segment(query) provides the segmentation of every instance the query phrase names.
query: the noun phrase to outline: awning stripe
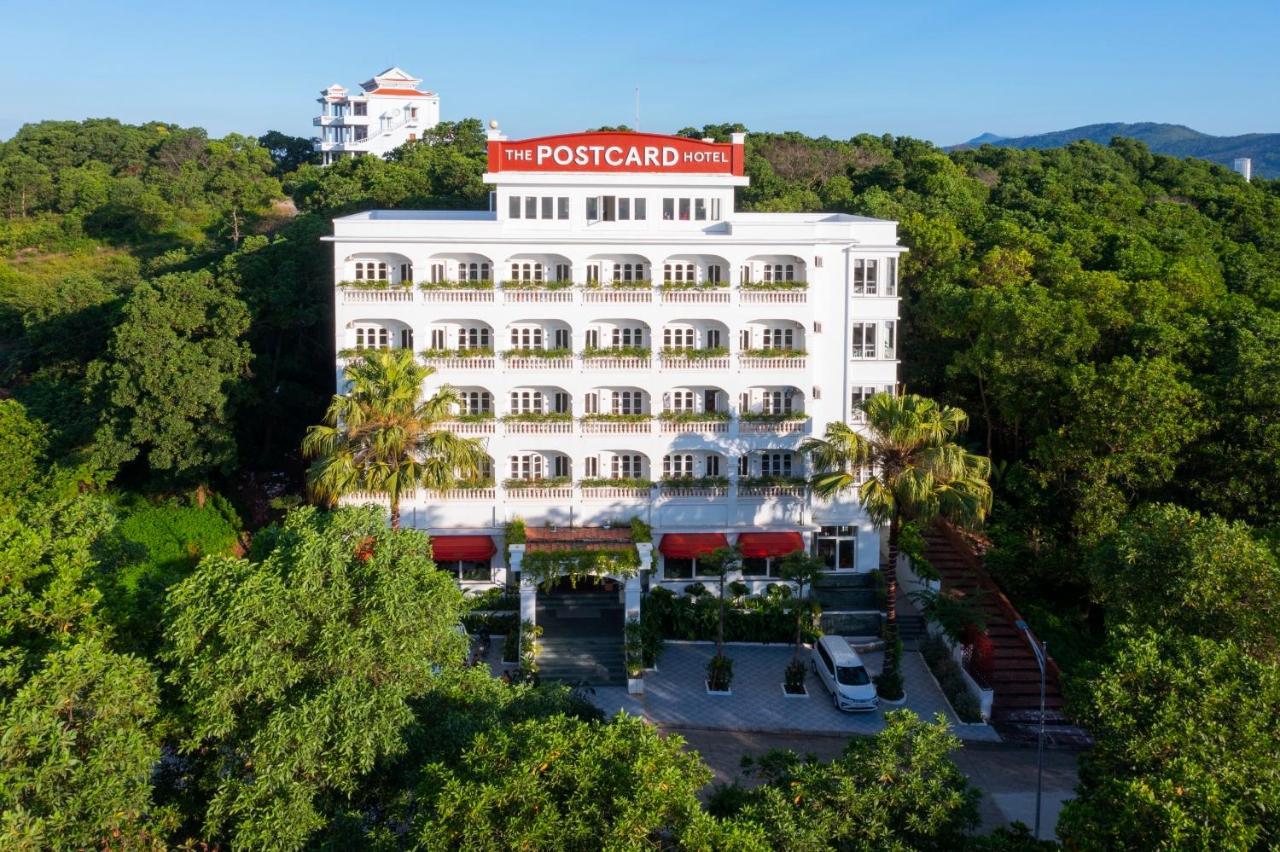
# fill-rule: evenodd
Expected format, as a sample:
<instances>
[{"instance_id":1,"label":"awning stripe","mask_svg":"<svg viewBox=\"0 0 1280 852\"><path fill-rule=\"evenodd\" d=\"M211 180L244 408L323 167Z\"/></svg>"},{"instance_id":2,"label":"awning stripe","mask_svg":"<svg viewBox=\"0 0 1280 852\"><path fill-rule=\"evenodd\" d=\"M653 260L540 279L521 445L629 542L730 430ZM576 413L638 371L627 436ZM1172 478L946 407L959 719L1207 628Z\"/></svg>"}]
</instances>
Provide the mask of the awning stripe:
<instances>
[{"instance_id":1,"label":"awning stripe","mask_svg":"<svg viewBox=\"0 0 1280 852\"><path fill-rule=\"evenodd\" d=\"M747 532L739 535L737 545L744 557L756 558L784 556L804 548L803 536L798 532Z\"/></svg>"},{"instance_id":2,"label":"awning stripe","mask_svg":"<svg viewBox=\"0 0 1280 852\"><path fill-rule=\"evenodd\" d=\"M482 561L490 559L496 552L496 547L491 537L484 535L455 535L451 536L432 536L431 542L434 561L439 562L464 561Z\"/></svg>"},{"instance_id":3,"label":"awning stripe","mask_svg":"<svg viewBox=\"0 0 1280 852\"><path fill-rule=\"evenodd\" d=\"M658 548L664 556L675 558L696 558L707 554L719 548L729 546L726 537L719 533L668 533L663 536Z\"/></svg>"}]
</instances>

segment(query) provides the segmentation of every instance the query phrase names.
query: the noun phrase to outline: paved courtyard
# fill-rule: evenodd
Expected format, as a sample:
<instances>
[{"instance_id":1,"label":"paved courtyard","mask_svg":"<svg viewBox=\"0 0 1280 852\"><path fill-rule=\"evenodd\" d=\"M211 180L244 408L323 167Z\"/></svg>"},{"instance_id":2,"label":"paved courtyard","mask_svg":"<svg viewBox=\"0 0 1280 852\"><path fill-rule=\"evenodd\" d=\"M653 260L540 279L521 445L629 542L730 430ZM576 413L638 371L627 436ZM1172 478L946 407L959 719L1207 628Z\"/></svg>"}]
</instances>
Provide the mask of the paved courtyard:
<instances>
[{"instance_id":1,"label":"paved courtyard","mask_svg":"<svg viewBox=\"0 0 1280 852\"><path fill-rule=\"evenodd\" d=\"M714 654L714 643L667 643L659 662L659 671L646 674L644 695L630 696L624 687L595 687L594 702L610 715L620 710L663 726L750 732L783 732L837 735L874 734L884 727L884 712L900 708L882 702L879 710L869 713L847 713L836 710L825 687L811 671L807 675L808 698L784 698L781 687L783 673L793 651L789 646L729 645L725 650L735 665L731 696L706 695L704 681L706 664ZM942 713L962 740L999 742L999 736L990 726L960 724L918 652L903 653L903 672L907 701L903 707L928 720ZM883 664L883 653L862 654L869 671L879 672Z\"/></svg>"}]
</instances>

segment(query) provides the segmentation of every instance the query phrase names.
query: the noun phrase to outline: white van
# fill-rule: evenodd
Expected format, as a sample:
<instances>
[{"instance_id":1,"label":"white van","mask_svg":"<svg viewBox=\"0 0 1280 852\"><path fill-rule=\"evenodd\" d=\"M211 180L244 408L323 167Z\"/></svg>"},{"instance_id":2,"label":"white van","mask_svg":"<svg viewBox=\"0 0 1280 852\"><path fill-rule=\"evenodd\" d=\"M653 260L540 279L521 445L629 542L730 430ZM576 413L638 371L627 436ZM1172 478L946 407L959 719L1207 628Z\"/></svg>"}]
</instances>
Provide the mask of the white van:
<instances>
[{"instance_id":1,"label":"white van","mask_svg":"<svg viewBox=\"0 0 1280 852\"><path fill-rule=\"evenodd\" d=\"M834 706L840 711L874 711L879 704L875 685L857 653L849 646L845 639L839 636L821 636L816 644L811 660L814 671L832 694Z\"/></svg>"}]
</instances>

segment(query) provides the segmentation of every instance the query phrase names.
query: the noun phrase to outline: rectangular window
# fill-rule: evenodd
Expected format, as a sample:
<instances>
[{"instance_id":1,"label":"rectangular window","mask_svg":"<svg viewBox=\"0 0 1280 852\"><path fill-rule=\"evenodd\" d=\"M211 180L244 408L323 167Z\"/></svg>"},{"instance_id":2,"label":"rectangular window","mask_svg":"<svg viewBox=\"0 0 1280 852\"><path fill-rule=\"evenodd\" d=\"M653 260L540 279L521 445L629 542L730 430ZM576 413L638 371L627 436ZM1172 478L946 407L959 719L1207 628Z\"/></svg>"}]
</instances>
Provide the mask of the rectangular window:
<instances>
[{"instance_id":1,"label":"rectangular window","mask_svg":"<svg viewBox=\"0 0 1280 852\"><path fill-rule=\"evenodd\" d=\"M568 349L571 345L571 334L569 329L554 329L554 348L559 349Z\"/></svg>"},{"instance_id":2,"label":"rectangular window","mask_svg":"<svg viewBox=\"0 0 1280 852\"><path fill-rule=\"evenodd\" d=\"M886 321L884 324L884 352L883 357L886 359L894 359L896 356L896 321Z\"/></svg>"},{"instance_id":3,"label":"rectangular window","mask_svg":"<svg viewBox=\"0 0 1280 852\"><path fill-rule=\"evenodd\" d=\"M876 332L877 324L873 322L854 322L852 329L852 343L850 356L854 359L874 359L876 355Z\"/></svg>"},{"instance_id":4,"label":"rectangular window","mask_svg":"<svg viewBox=\"0 0 1280 852\"><path fill-rule=\"evenodd\" d=\"M586 217L588 221L597 221L599 218L598 208L599 204L599 199L595 197L588 197L586 200Z\"/></svg>"},{"instance_id":5,"label":"rectangular window","mask_svg":"<svg viewBox=\"0 0 1280 852\"><path fill-rule=\"evenodd\" d=\"M557 197L557 218L560 220L565 220L569 219L569 197Z\"/></svg>"},{"instance_id":6,"label":"rectangular window","mask_svg":"<svg viewBox=\"0 0 1280 852\"><path fill-rule=\"evenodd\" d=\"M431 349L442 350L446 348L446 331L442 328L436 328L431 330Z\"/></svg>"},{"instance_id":7,"label":"rectangular window","mask_svg":"<svg viewBox=\"0 0 1280 852\"><path fill-rule=\"evenodd\" d=\"M355 116L367 116L367 103L363 102L356 102L352 104L352 114Z\"/></svg>"},{"instance_id":8,"label":"rectangular window","mask_svg":"<svg viewBox=\"0 0 1280 852\"><path fill-rule=\"evenodd\" d=\"M612 391L612 413L616 414L631 415L642 414L642 391Z\"/></svg>"},{"instance_id":9,"label":"rectangular window","mask_svg":"<svg viewBox=\"0 0 1280 852\"><path fill-rule=\"evenodd\" d=\"M541 198L541 218L545 220L549 220L553 218L553 210L554 198L549 196Z\"/></svg>"},{"instance_id":10,"label":"rectangular window","mask_svg":"<svg viewBox=\"0 0 1280 852\"><path fill-rule=\"evenodd\" d=\"M617 217L617 198L614 196L604 196L602 199L602 221L616 221Z\"/></svg>"},{"instance_id":11,"label":"rectangular window","mask_svg":"<svg viewBox=\"0 0 1280 852\"><path fill-rule=\"evenodd\" d=\"M693 412L695 404L695 395L693 391L687 390L680 390L671 393L671 401L670 410L678 413Z\"/></svg>"},{"instance_id":12,"label":"rectangular window","mask_svg":"<svg viewBox=\"0 0 1280 852\"><path fill-rule=\"evenodd\" d=\"M511 344L513 349L521 349L526 350L543 348L543 331L541 327L516 327L511 330Z\"/></svg>"},{"instance_id":13,"label":"rectangular window","mask_svg":"<svg viewBox=\"0 0 1280 852\"><path fill-rule=\"evenodd\" d=\"M584 398L584 412L588 414L594 414L598 413L599 405L599 396L595 393L587 393Z\"/></svg>"},{"instance_id":14,"label":"rectangular window","mask_svg":"<svg viewBox=\"0 0 1280 852\"><path fill-rule=\"evenodd\" d=\"M663 477L690 477L694 476L693 458L692 454L672 454L663 457Z\"/></svg>"},{"instance_id":15,"label":"rectangular window","mask_svg":"<svg viewBox=\"0 0 1280 852\"><path fill-rule=\"evenodd\" d=\"M524 218L529 219L537 219L538 198L534 196L525 196Z\"/></svg>"},{"instance_id":16,"label":"rectangular window","mask_svg":"<svg viewBox=\"0 0 1280 852\"><path fill-rule=\"evenodd\" d=\"M633 207L635 220L646 220L646 199L642 197L634 198L634 203Z\"/></svg>"},{"instance_id":17,"label":"rectangular window","mask_svg":"<svg viewBox=\"0 0 1280 852\"><path fill-rule=\"evenodd\" d=\"M711 199L711 219L717 221L721 219L721 201L718 197Z\"/></svg>"},{"instance_id":18,"label":"rectangular window","mask_svg":"<svg viewBox=\"0 0 1280 852\"><path fill-rule=\"evenodd\" d=\"M702 198L698 198L694 200L694 220L707 220L707 207L706 200Z\"/></svg>"},{"instance_id":19,"label":"rectangular window","mask_svg":"<svg viewBox=\"0 0 1280 852\"><path fill-rule=\"evenodd\" d=\"M716 454L709 454L705 460L705 475L709 477L721 476L721 457Z\"/></svg>"},{"instance_id":20,"label":"rectangular window","mask_svg":"<svg viewBox=\"0 0 1280 852\"><path fill-rule=\"evenodd\" d=\"M600 268L599 264L588 264L586 268L586 282L589 284L599 283L600 279Z\"/></svg>"},{"instance_id":21,"label":"rectangular window","mask_svg":"<svg viewBox=\"0 0 1280 852\"><path fill-rule=\"evenodd\" d=\"M743 284L749 284L753 282L751 265L744 265L740 267L740 282Z\"/></svg>"},{"instance_id":22,"label":"rectangular window","mask_svg":"<svg viewBox=\"0 0 1280 852\"><path fill-rule=\"evenodd\" d=\"M792 477L792 454L788 452L766 452L761 454L761 476L768 477Z\"/></svg>"},{"instance_id":23,"label":"rectangular window","mask_svg":"<svg viewBox=\"0 0 1280 852\"><path fill-rule=\"evenodd\" d=\"M591 456L584 459L584 477L589 478L593 478L598 477L598 458Z\"/></svg>"},{"instance_id":24,"label":"rectangular window","mask_svg":"<svg viewBox=\"0 0 1280 852\"><path fill-rule=\"evenodd\" d=\"M679 212L678 217L680 221L688 221L690 218L690 212L691 204L689 198L680 198L678 208Z\"/></svg>"},{"instance_id":25,"label":"rectangular window","mask_svg":"<svg viewBox=\"0 0 1280 852\"><path fill-rule=\"evenodd\" d=\"M750 464L749 463L749 456L743 455L738 457L737 463L738 473L738 477L749 477Z\"/></svg>"},{"instance_id":26,"label":"rectangular window","mask_svg":"<svg viewBox=\"0 0 1280 852\"><path fill-rule=\"evenodd\" d=\"M897 258L887 258L884 280L884 294L887 296L897 296Z\"/></svg>"},{"instance_id":27,"label":"rectangular window","mask_svg":"<svg viewBox=\"0 0 1280 852\"><path fill-rule=\"evenodd\" d=\"M691 327L668 327L663 330L664 347L676 349L695 349L695 330Z\"/></svg>"},{"instance_id":28,"label":"rectangular window","mask_svg":"<svg viewBox=\"0 0 1280 852\"><path fill-rule=\"evenodd\" d=\"M719 285L722 281L722 267L718 264L708 264L706 271L706 282Z\"/></svg>"},{"instance_id":29,"label":"rectangular window","mask_svg":"<svg viewBox=\"0 0 1280 852\"><path fill-rule=\"evenodd\" d=\"M722 346L721 333L720 329L708 329L705 333L705 347L711 349L719 348Z\"/></svg>"},{"instance_id":30,"label":"rectangular window","mask_svg":"<svg viewBox=\"0 0 1280 852\"><path fill-rule=\"evenodd\" d=\"M663 575L666 580L693 579L695 568L695 560L691 558L675 557L669 557L663 556Z\"/></svg>"},{"instance_id":31,"label":"rectangular window","mask_svg":"<svg viewBox=\"0 0 1280 852\"><path fill-rule=\"evenodd\" d=\"M557 455L553 457L553 476L560 477L566 477L570 475L569 464L569 457L562 455Z\"/></svg>"},{"instance_id":32,"label":"rectangular window","mask_svg":"<svg viewBox=\"0 0 1280 852\"><path fill-rule=\"evenodd\" d=\"M556 264L555 269L555 281L567 281L571 280L571 268L569 264Z\"/></svg>"},{"instance_id":33,"label":"rectangular window","mask_svg":"<svg viewBox=\"0 0 1280 852\"><path fill-rule=\"evenodd\" d=\"M765 557L744 557L742 561L742 575L748 577L766 577L770 576L770 562L775 561Z\"/></svg>"},{"instance_id":34,"label":"rectangular window","mask_svg":"<svg viewBox=\"0 0 1280 852\"><path fill-rule=\"evenodd\" d=\"M663 198L663 220L669 221L674 219L675 201L673 198Z\"/></svg>"},{"instance_id":35,"label":"rectangular window","mask_svg":"<svg viewBox=\"0 0 1280 852\"><path fill-rule=\"evenodd\" d=\"M853 271L852 294L857 295L867 295L872 296L877 295L878 290L877 277L877 261L873 259L853 259Z\"/></svg>"},{"instance_id":36,"label":"rectangular window","mask_svg":"<svg viewBox=\"0 0 1280 852\"><path fill-rule=\"evenodd\" d=\"M631 216L631 199L624 197L620 197L617 201L617 218L620 220L630 220Z\"/></svg>"},{"instance_id":37,"label":"rectangular window","mask_svg":"<svg viewBox=\"0 0 1280 852\"><path fill-rule=\"evenodd\" d=\"M570 412L571 408L571 397L567 392L561 391L555 391L552 396L552 406L555 413L565 414Z\"/></svg>"},{"instance_id":38,"label":"rectangular window","mask_svg":"<svg viewBox=\"0 0 1280 852\"><path fill-rule=\"evenodd\" d=\"M642 476L641 456L637 454L621 454L612 456L611 463L611 479L639 478Z\"/></svg>"},{"instance_id":39,"label":"rectangular window","mask_svg":"<svg viewBox=\"0 0 1280 852\"><path fill-rule=\"evenodd\" d=\"M856 528L845 525L839 526L823 526L814 539L814 551L823 561L826 568L830 570L853 570L856 566Z\"/></svg>"}]
</instances>

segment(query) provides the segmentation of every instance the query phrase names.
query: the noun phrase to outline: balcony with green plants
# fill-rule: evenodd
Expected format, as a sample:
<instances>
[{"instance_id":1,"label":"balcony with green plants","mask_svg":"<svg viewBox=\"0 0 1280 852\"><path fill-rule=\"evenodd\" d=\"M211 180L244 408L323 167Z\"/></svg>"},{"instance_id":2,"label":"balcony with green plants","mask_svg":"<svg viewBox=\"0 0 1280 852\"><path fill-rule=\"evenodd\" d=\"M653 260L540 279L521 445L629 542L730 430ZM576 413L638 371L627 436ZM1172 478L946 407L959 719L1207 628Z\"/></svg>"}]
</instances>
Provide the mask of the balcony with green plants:
<instances>
[{"instance_id":1,"label":"balcony with green plants","mask_svg":"<svg viewBox=\"0 0 1280 852\"><path fill-rule=\"evenodd\" d=\"M502 352L501 356L509 369L567 369L572 367L573 361L573 355L572 350L566 347L556 347L543 349L531 348L510 349Z\"/></svg>"},{"instance_id":2,"label":"balcony with green plants","mask_svg":"<svg viewBox=\"0 0 1280 852\"><path fill-rule=\"evenodd\" d=\"M664 496L671 497L706 497L723 496L727 491L729 480L722 476L665 476L659 481L659 486Z\"/></svg>"},{"instance_id":3,"label":"balcony with green plants","mask_svg":"<svg viewBox=\"0 0 1280 852\"><path fill-rule=\"evenodd\" d=\"M658 416L663 431L669 433L714 433L727 432L732 416L728 411L663 411Z\"/></svg>"},{"instance_id":4,"label":"balcony with green plants","mask_svg":"<svg viewBox=\"0 0 1280 852\"><path fill-rule=\"evenodd\" d=\"M591 369L648 369L652 362L652 349L644 346L611 346L609 347L585 347L581 353L584 367Z\"/></svg>"},{"instance_id":5,"label":"balcony with green plants","mask_svg":"<svg viewBox=\"0 0 1280 852\"><path fill-rule=\"evenodd\" d=\"M637 477L590 477L580 480L578 484L582 491L584 498L601 498L614 499L619 498L648 499L654 484L651 480Z\"/></svg>"},{"instance_id":6,"label":"balcony with green plants","mask_svg":"<svg viewBox=\"0 0 1280 852\"><path fill-rule=\"evenodd\" d=\"M739 414L740 434L795 434L809 432L811 417L800 411L789 411L772 413L756 412L744 412Z\"/></svg>"},{"instance_id":7,"label":"balcony with green plants","mask_svg":"<svg viewBox=\"0 0 1280 852\"><path fill-rule=\"evenodd\" d=\"M569 434L574 431L573 416L568 412L524 412L504 415L502 419L507 434Z\"/></svg>"},{"instance_id":8,"label":"balcony with green plants","mask_svg":"<svg viewBox=\"0 0 1280 852\"><path fill-rule=\"evenodd\" d=\"M653 415L640 413L594 413L585 415L581 418L582 432L589 434L647 434L652 432Z\"/></svg>"},{"instance_id":9,"label":"balcony with green plants","mask_svg":"<svg viewBox=\"0 0 1280 852\"><path fill-rule=\"evenodd\" d=\"M698 348L686 348L667 346L660 351L662 367L669 369L727 369L729 365L729 349L723 346Z\"/></svg>"}]
</instances>

